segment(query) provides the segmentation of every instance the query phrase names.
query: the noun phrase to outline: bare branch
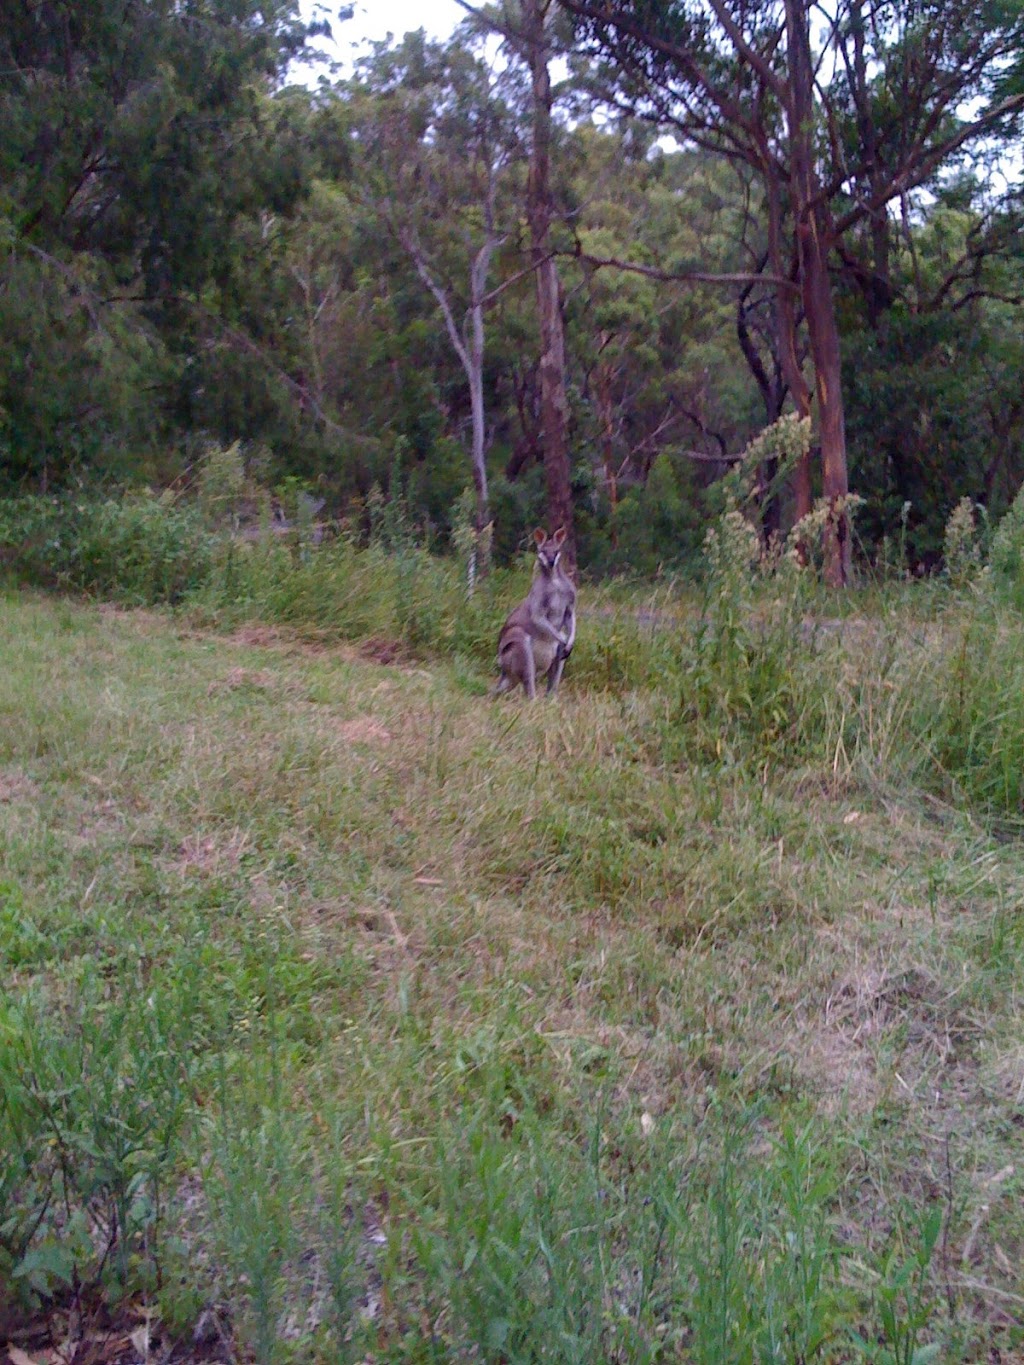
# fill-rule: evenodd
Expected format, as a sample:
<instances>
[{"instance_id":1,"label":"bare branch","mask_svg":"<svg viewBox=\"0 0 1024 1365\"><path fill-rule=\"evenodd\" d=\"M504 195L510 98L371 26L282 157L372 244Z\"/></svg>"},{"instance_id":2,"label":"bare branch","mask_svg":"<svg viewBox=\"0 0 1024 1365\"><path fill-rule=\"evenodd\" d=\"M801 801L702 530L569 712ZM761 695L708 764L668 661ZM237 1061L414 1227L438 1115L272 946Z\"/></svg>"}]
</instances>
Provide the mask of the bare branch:
<instances>
[{"instance_id":1,"label":"bare branch","mask_svg":"<svg viewBox=\"0 0 1024 1365\"><path fill-rule=\"evenodd\" d=\"M832 226L831 237L835 240L864 218L873 215L894 199L923 183L943 162L953 152L1000 120L1024 110L1024 92L1005 99L981 117L963 125L958 131L929 148L923 146L898 174L891 177L870 199L861 201ZM835 190L834 184L822 188L815 202L827 199Z\"/></svg>"},{"instance_id":2,"label":"bare branch","mask_svg":"<svg viewBox=\"0 0 1024 1365\"><path fill-rule=\"evenodd\" d=\"M613 268L624 272L638 274L664 282L740 285L764 283L799 296L799 288L792 280L774 274L741 272L669 271L622 260L614 257L599 257L586 252L578 246L574 251L562 251L554 253L559 256L572 257L594 268Z\"/></svg>"},{"instance_id":3,"label":"bare branch","mask_svg":"<svg viewBox=\"0 0 1024 1365\"><path fill-rule=\"evenodd\" d=\"M786 87L784 82L766 59L764 55L748 43L742 32L721 0L709 0L712 9L740 57L760 75L766 84L776 95L783 102L786 96ZM772 45L773 51L779 40L778 35Z\"/></svg>"},{"instance_id":4,"label":"bare branch","mask_svg":"<svg viewBox=\"0 0 1024 1365\"><path fill-rule=\"evenodd\" d=\"M453 347L468 376L471 372L471 361L465 341L457 326L448 296L434 278L428 266L426 256L412 232L400 227L395 232L410 257L421 279L435 299L440 309Z\"/></svg>"}]
</instances>

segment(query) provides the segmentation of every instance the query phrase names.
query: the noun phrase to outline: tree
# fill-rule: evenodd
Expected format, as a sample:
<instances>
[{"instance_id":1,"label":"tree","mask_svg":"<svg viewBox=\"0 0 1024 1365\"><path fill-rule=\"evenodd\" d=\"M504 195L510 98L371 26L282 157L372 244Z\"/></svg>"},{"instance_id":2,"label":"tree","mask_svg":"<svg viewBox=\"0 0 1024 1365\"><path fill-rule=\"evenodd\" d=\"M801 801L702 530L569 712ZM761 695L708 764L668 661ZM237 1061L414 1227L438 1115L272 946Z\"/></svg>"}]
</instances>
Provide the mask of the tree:
<instances>
[{"instance_id":1,"label":"tree","mask_svg":"<svg viewBox=\"0 0 1024 1365\"><path fill-rule=\"evenodd\" d=\"M539 368L541 441L543 449L549 530L563 527L567 533L562 553L570 574L575 572L576 556L569 442L569 407L566 379L565 340L561 289L552 236L557 216L552 189L552 150L554 141L553 96L550 69L555 50L554 22L557 15L554 0L505 0L482 11L461 0L463 7L480 25L501 35L508 53L524 67L528 80L529 167L524 210L530 235L530 258L535 277L540 348Z\"/></svg>"},{"instance_id":2,"label":"tree","mask_svg":"<svg viewBox=\"0 0 1024 1365\"><path fill-rule=\"evenodd\" d=\"M688 143L747 166L762 182L767 222L768 258L775 281L780 359L791 396L801 415L817 407L823 493L831 506L826 545L826 576L834 586L849 581L850 537L844 504L848 481L839 337L829 259L847 232L884 212L890 202L931 178L967 143L1003 126L1024 107L1024 95L997 96L1002 62L1020 47L1020 16L997 0L973 6L964 0L927 0L925 4L849 3L822 17L826 31L816 44L809 0L762 0L752 6L711 0L707 6L686 0L653 7L638 0L562 0L594 54L604 57L610 98L678 132ZM813 391L803 378L797 342L797 301L803 310L813 372ZM810 467L798 470L797 514L808 510L811 497ZM956 111L972 97L985 101L981 114L963 119Z\"/></svg>"},{"instance_id":3,"label":"tree","mask_svg":"<svg viewBox=\"0 0 1024 1365\"><path fill-rule=\"evenodd\" d=\"M178 327L182 307L199 304L209 317L208 286L224 291L235 262L231 249L234 227L243 217L291 210L303 192L305 168L301 135L270 91L308 35L294 0L193 0L189 5L113 0L31 4L0 0L0 227L7 255L0 268L0 315L23 339L31 299L51 321L45 345L7 351L0 362L0 407L13 415L6 432L10 475L45 477L110 440L120 426L134 435L144 419L128 392L172 388L179 361L162 344ZM60 400L39 402L44 391Z\"/></svg>"},{"instance_id":4,"label":"tree","mask_svg":"<svg viewBox=\"0 0 1024 1365\"><path fill-rule=\"evenodd\" d=\"M426 43L422 32L408 35L396 49L381 44L373 56L360 64L361 102L369 112L360 122L363 179L381 216L402 245L441 312L450 343L464 371L469 391L472 429L471 460L476 497L477 545L490 519L486 451L487 436L484 387L485 313L506 284L490 290L488 282L493 259L508 237L499 200L506 178L519 158L518 134L498 78L484 59L458 40L447 46ZM468 279L461 292L453 283L455 256Z\"/></svg>"}]
</instances>

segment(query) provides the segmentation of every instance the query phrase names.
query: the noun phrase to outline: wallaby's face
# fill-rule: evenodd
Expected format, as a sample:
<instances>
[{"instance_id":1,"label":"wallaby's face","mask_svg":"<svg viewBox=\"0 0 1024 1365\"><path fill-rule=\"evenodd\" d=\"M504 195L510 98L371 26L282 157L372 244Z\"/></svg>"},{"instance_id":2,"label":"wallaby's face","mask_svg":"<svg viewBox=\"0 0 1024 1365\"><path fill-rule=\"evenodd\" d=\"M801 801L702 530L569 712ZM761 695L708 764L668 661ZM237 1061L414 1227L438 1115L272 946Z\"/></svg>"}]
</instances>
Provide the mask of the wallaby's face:
<instances>
[{"instance_id":1,"label":"wallaby's face","mask_svg":"<svg viewBox=\"0 0 1024 1365\"><path fill-rule=\"evenodd\" d=\"M564 528L560 528L549 538L542 529L538 528L534 533L534 537L537 553L537 563L540 570L547 576L551 576L559 566L560 556L566 533Z\"/></svg>"}]
</instances>

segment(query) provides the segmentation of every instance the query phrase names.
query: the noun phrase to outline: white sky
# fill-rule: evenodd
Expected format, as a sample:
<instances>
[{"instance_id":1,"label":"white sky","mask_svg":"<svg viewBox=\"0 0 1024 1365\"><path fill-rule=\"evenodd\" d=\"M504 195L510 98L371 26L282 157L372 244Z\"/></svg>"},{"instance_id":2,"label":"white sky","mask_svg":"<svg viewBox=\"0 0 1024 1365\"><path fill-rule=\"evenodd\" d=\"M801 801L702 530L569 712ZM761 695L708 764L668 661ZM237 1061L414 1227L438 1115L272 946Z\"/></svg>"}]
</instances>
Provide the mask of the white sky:
<instances>
[{"instance_id":1,"label":"white sky","mask_svg":"<svg viewBox=\"0 0 1024 1365\"><path fill-rule=\"evenodd\" d=\"M455 0L355 0L353 18L343 22L337 19L338 4L330 0L301 0L300 9L304 18L327 18L333 27L334 43L328 46L319 40L318 45L331 47L331 55L349 68L354 56L360 55L360 46L371 40L381 40L390 32L398 39L409 31L424 28L430 37L448 37L466 13Z\"/></svg>"}]
</instances>

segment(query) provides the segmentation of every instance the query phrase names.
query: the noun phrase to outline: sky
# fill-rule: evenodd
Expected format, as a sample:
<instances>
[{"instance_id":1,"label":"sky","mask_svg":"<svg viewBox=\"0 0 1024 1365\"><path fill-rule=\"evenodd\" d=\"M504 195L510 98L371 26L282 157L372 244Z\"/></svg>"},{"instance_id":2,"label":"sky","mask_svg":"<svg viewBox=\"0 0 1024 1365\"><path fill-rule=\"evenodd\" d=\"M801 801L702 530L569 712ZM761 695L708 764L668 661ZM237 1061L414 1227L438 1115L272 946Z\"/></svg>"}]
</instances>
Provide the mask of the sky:
<instances>
[{"instance_id":1,"label":"sky","mask_svg":"<svg viewBox=\"0 0 1024 1365\"><path fill-rule=\"evenodd\" d=\"M330 45L331 55L348 67L359 52L359 44L382 39L390 32L399 38L412 29L424 28L430 37L447 37L466 13L455 0L354 0L354 14L350 20L339 22L337 16L339 5L329 0L301 0L300 8L304 18L327 17L332 26L335 41Z\"/></svg>"}]
</instances>

